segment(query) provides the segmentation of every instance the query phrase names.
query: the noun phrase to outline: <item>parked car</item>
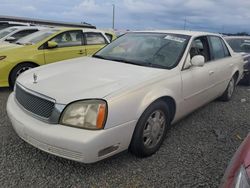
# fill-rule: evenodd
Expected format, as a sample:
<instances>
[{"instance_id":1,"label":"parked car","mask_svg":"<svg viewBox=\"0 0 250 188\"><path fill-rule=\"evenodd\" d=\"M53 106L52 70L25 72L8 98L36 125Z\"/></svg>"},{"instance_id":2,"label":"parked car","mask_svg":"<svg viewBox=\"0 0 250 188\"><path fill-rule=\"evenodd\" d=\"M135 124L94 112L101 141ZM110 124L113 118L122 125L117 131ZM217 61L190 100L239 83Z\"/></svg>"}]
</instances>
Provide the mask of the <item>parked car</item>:
<instances>
[{"instance_id":1,"label":"parked car","mask_svg":"<svg viewBox=\"0 0 250 188\"><path fill-rule=\"evenodd\" d=\"M249 134L242 143L234 155L228 167L222 180L221 187L222 188L249 188L250 186L250 134Z\"/></svg>"},{"instance_id":2,"label":"parked car","mask_svg":"<svg viewBox=\"0 0 250 188\"><path fill-rule=\"evenodd\" d=\"M30 26L16 26L12 27L9 27L5 29L1 30L0 31L0 46L2 42L11 42L11 43L15 42L23 37L24 37L40 30L45 29L44 27Z\"/></svg>"},{"instance_id":3,"label":"parked car","mask_svg":"<svg viewBox=\"0 0 250 188\"><path fill-rule=\"evenodd\" d=\"M14 86L15 81L18 76L22 73L27 70L38 66L55 62L62 60L85 56L87 55L89 56L93 54L105 45L110 42L106 36L104 32L97 30L93 29L71 28L56 28L52 29L47 29L36 32L21 39L16 42L16 44L10 45L3 45L3 47L0 46L0 87Z\"/></svg>"},{"instance_id":4,"label":"parked car","mask_svg":"<svg viewBox=\"0 0 250 188\"><path fill-rule=\"evenodd\" d=\"M15 26L30 26L33 24L19 22L9 21L0 21L0 30L10 27Z\"/></svg>"},{"instance_id":5,"label":"parked car","mask_svg":"<svg viewBox=\"0 0 250 188\"><path fill-rule=\"evenodd\" d=\"M250 36L229 36L224 38L226 39L226 40L231 47L236 53L240 53L243 55L245 63L244 68L244 76L241 82L247 85L250 85Z\"/></svg>"},{"instance_id":6,"label":"parked car","mask_svg":"<svg viewBox=\"0 0 250 188\"><path fill-rule=\"evenodd\" d=\"M160 147L170 126L181 118L218 97L224 101L230 100L233 94L235 86L241 78L243 71L243 60L241 55L235 54L224 40L218 35L210 33L183 31L176 31L166 30L164 31L148 31L128 33L118 38L91 57L78 58L36 68L23 73L17 80L14 93L10 95L7 104L7 112L15 130L22 139L34 146L51 154L86 163L93 163L128 149L137 156L146 157L155 153Z\"/></svg>"}]
</instances>

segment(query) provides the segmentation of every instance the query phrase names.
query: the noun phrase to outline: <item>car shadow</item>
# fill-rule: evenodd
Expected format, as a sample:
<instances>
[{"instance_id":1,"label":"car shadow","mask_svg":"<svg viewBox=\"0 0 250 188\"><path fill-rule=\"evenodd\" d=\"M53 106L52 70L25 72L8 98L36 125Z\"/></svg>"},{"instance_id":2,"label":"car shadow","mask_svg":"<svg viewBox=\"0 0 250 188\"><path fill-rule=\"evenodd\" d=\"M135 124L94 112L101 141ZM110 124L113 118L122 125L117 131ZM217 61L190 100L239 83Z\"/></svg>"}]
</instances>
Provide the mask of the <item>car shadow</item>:
<instances>
[{"instance_id":1,"label":"car shadow","mask_svg":"<svg viewBox=\"0 0 250 188\"><path fill-rule=\"evenodd\" d=\"M12 90L10 88L6 87L2 88L0 88L0 92L12 92Z\"/></svg>"}]
</instances>

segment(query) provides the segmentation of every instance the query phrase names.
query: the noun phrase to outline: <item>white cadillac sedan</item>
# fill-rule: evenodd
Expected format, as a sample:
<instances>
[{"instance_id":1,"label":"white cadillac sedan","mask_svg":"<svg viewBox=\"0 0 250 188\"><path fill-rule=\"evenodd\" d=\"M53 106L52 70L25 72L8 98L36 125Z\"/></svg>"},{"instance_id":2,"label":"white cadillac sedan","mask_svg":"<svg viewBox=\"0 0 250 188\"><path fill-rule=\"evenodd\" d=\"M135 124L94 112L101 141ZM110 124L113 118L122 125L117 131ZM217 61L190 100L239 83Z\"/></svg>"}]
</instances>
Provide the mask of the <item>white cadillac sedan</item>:
<instances>
[{"instance_id":1,"label":"white cadillac sedan","mask_svg":"<svg viewBox=\"0 0 250 188\"><path fill-rule=\"evenodd\" d=\"M242 76L243 68L243 60L241 56L233 52L223 38L216 34L199 32L164 30L166 31L151 31L127 33L102 49L93 56L73 59L33 69L22 74L18 79L14 91L8 99L7 109L9 117L17 134L24 140L34 146L49 153L69 159L86 163L93 163L128 149L137 156L144 157L154 154L160 147L167 131L173 123L196 109L217 98L226 101L231 99L235 86Z\"/></svg>"}]
</instances>

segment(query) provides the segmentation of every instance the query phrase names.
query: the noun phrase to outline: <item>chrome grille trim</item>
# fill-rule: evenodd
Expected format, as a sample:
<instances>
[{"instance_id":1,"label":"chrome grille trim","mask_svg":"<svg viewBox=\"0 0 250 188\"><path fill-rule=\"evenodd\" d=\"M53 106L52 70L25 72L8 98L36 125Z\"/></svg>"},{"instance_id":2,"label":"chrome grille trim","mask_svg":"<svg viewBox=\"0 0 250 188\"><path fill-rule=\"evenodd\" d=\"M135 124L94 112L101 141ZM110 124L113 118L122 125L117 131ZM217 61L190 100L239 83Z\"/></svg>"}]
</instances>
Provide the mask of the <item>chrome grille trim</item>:
<instances>
[{"instance_id":1,"label":"chrome grille trim","mask_svg":"<svg viewBox=\"0 0 250 188\"><path fill-rule=\"evenodd\" d=\"M57 124L59 121L61 113L65 107L66 105L56 103L56 100L26 88L20 84L16 84L15 89L15 99L17 103L25 112L29 114L35 118L50 124ZM35 113L38 111L31 109L36 107L36 104L32 104L32 101L29 101L30 105L29 103L28 106L23 103L22 99L18 98L21 97L16 94L21 91L19 89L27 95L25 96L31 99L33 97L37 99L38 100L42 101L42 100L50 104L48 111L44 114ZM42 110L47 110L45 105ZM41 107L39 107L40 109L41 111Z\"/></svg>"},{"instance_id":2,"label":"chrome grille trim","mask_svg":"<svg viewBox=\"0 0 250 188\"><path fill-rule=\"evenodd\" d=\"M15 89L15 93L18 86L19 87L26 92L37 97L50 101L54 103L57 101L54 99L39 93L34 91L27 88L26 88L20 84L18 84L20 83L16 84Z\"/></svg>"}]
</instances>

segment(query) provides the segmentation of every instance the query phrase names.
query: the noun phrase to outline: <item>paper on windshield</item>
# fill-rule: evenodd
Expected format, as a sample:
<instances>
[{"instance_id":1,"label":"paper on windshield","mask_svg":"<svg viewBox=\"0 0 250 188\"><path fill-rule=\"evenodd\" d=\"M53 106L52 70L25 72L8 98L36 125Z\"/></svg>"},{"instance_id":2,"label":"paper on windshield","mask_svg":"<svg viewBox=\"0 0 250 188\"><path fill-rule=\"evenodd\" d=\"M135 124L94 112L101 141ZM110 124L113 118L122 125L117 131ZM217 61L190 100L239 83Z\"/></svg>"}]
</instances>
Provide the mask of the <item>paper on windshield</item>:
<instances>
[{"instance_id":1,"label":"paper on windshield","mask_svg":"<svg viewBox=\"0 0 250 188\"><path fill-rule=\"evenodd\" d=\"M164 39L173 40L171 41L181 42L181 43L185 42L186 39L174 36L170 35L166 35L168 36L164 37Z\"/></svg>"}]
</instances>

